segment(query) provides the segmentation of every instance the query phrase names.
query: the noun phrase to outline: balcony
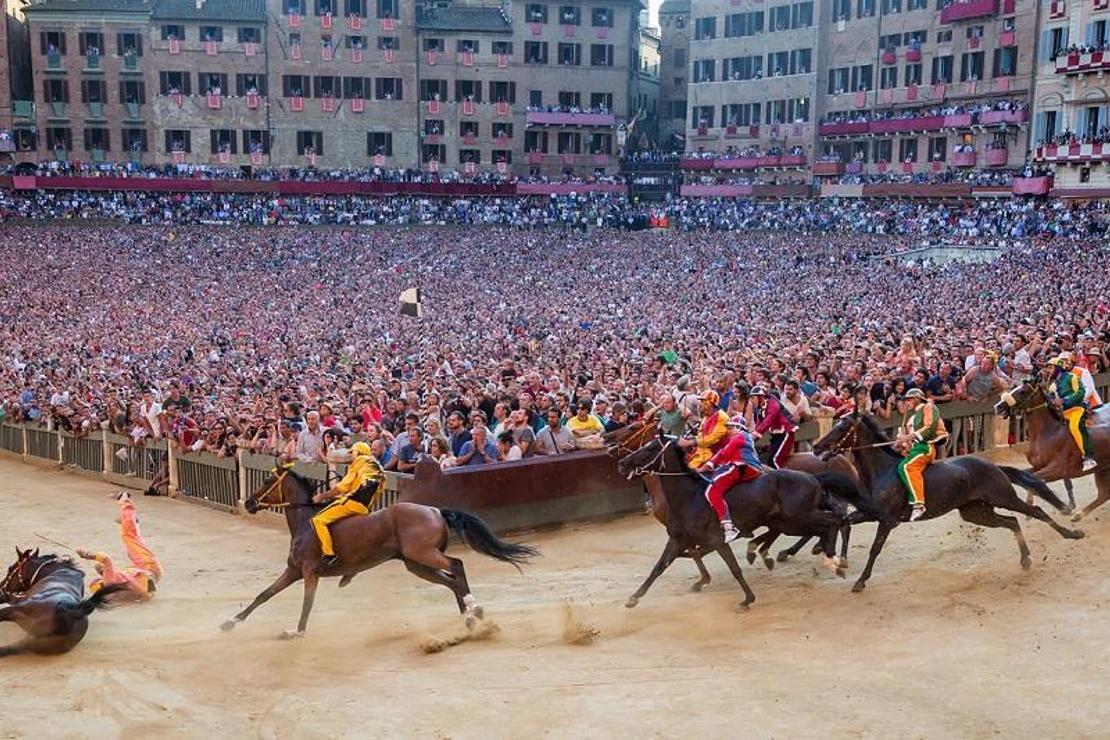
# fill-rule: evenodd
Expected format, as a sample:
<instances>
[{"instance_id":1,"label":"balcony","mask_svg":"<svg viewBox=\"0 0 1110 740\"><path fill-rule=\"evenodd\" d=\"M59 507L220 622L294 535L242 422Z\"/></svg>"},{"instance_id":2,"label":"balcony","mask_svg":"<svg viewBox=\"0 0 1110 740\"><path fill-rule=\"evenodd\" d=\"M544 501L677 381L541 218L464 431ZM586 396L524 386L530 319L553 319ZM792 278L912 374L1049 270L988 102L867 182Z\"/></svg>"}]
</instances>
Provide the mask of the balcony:
<instances>
[{"instance_id":1,"label":"balcony","mask_svg":"<svg viewBox=\"0 0 1110 740\"><path fill-rule=\"evenodd\" d=\"M1007 148L989 148L985 154L986 167L1004 167L1007 165L1009 153Z\"/></svg>"},{"instance_id":2,"label":"balcony","mask_svg":"<svg viewBox=\"0 0 1110 740\"><path fill-rule=\"evenodd\" d=\"M945 124L946 116L924 116L911 118L872 121L869 125L869 132L874 134L899 133L940 130Z\"/></svg>"},{"instance_id":3,"label":"balcony","mask_svg":"<svg viewBox=\"0 0 1110 740\"><path fill-rule=\"evenodd\" d=\"M920 48L908 48L905 55L906 61L913 63L920 62L922 58L922 53Z\"/></svg>"},{"instance_id":4,"label":"balcony","mask_svg":"<svg viewBox=\"0 0 1110 740\"><path fill-rule=\"evenodd\" d=\"M957 0L941 10L941 23L947 23L992 16L998 12L998 0Z\"/></svg>"},{"instance_id":5,"label":"balcony","mask_svg":"<svg viewBox=\"0 0 1110 740\"><path fill-rule=\"evenodd\" d=\"M811 170L815 176L836 176L844 174L846 168L844 162L828 161L815 162Z\"/></svg>"},{"instance_id":6,"label":"balcony","mask_svg":"<svg viewBox=\"0 0 1110 740\"><path fill-rule=\"evenodd\" d=\"M952 163L954 167L961 168L972 168L976 167L977 155L975 151L963 151L959 152L954 152L952 158Z\"/></svg>"},{"instance_id":7,"label":"balcony","mask_svg":"<svg viewBox=\"0 0 1110 740\"><path fill-rule=\"evenodd\" d=\"M1090 53L1076 53L1057 56L1055 61L1056 65L1055 70L1056 74L1083 74L1101 71L1110 69L1110 51L1099 51Z\"/></svg>"},{"instance_id":8,"label":"balcony","mask_svg":"<svg viewBox=\"0 0 1110 740\"><path fill-rule=\"evenodd\" d=\"M988 111L979 114L978 123L983 126L992 125L1018 124L1025 123L1028 119L1028 110L1021 110L1017 111Z\"/></svg>"},{"instance_id":9,"label":"balcony","mask_svg":"<svg viewBox=\"0 0 1110 740\"><path fill-rule=\"evenodd\" d=\"M50 112L49 116L52 118L66 118L66 104L62 101L50 101Z\"/></svg>"},{"instance_id":10,"label":"balcony","mask_svg":"<svg viewBox=\"0 0 1110 740\"><path fill-rule=\"evenodd\" d=\"M897 58L895 52L892 50L887 50L882 53L881 57L881 61L883 65L893 65L897 63Z\"/></svg>"},{"instance_id":11,"label":"balcony","mask_svg":"<svg viewBox=\"0 0 1110 740\"><path fill-rule=\"evenodd\" d=\"M139 59L137 55L133 54L125 54L123 58L123 67L125 71L132 72L138 71L139 67Z\"/></svg>"},{"instance_id":12,"label":"balcony","mask_svg":"<svg viewBox=\"0 0 1110 740\"><path fill-rule=\"evenodd\" d=\"M973 121L973 114L969 113L946 115L943 120L943 127L955 129L964 128L971 128Z\"/></svg>"},{"instance_id":13,"label":"balcony","mask_svg":"<svg viewBox=\"0 0 1110 740\"><path fill-rule=\"evenodd\" d=\"M91 101L87 103L89 118L100 119L104 118L104 107L103 102L97 101Z\"/></svg>"},{"instance_id":14,"label":"balcony","mask_svg":"<svg viewBox=\"0 0 1110 740\"><path fill-rule=\"evenodd\" d=\"M1034 161L1063 163L1070 162L1110 161L1110 144L1089 144L1052 145L1037 147L1034 151Z\"/></svg>"},{"instance_id":15,"label":"balcony","mask_svg":"<svg viewBox=\"0 0 1110 740\"><path fill-rule=\"evenodd\" d=\"M95 148L90 151L91 159L95 162L103 162L105 159L105 150L103 149Z\"/></svg>"},{"instance_id":16,"label":"balcony","mask_svg":"<svg viewBox=\"0 0 1110 740\"><path fill-rule=\"evenodd\" d=\"M100 70L101 66L101 56L97 53L85 54L85 62L86 60L85 69L88 70Z\"/></svg>"},{"instance_id":17,"label":"balcony","mask_svg":"<svg viewBox=\"0 0 1110 740\"><path fill-rule=\"evenodd\" d=\"M61 69L61 55L57 52L48 52L46 56L47 58L47 69L56 70Z\"/></svg>"},{"instance_id":18,"label":"balcony","mask_svg":"<svg viewBox=\"0 0 1110 740\"><path fill-rule=\"evenodd\" d=\"M128 120L139 120L141 116L140 110L141 106L138 102L128 102L125 104L126 116Z\"/></svg>"},{"instance_id":19,"label":"balcony","mask_svg":"<svg viewBox=\"0 0 1110 740\"><path fill-rule=\"evenodd\" d=\"M34 115L34 105L33 101L23 100L13 101L13 114L16 119L33 119Z\"/></svg>"},{"instance_id":20,"label":"balcony","mask_svg":"<svg viewBox=\"0 0 1110 740\"><path fill-rule=\"evenodd\" d=\"M796 167L803 167L806 163L806 155L770 155L768 156L725 156L713 158L703 158L693 157L683 158L680 163L681 168L687 170L753 170L765 168Z\"/></svg>"},{"instance_id":21,"label":"balcony","mask_svg":"<svg viewBox=\"0 0 1110 740\"><path fill-rule=\"evenodd\" d=\"M610 113L576 113L530 111L526 112L526 125L572 126L613 126L615 122L615 115Z\"/></svg>"},{"instance_id":22,"label":"balcony","mask_svg":"<svg viewBox=\"0 0 1110 740\"><path fill-rule=\"evenodd\" d=\"M818 125L818 133L822 136L845 136L865 134L869 132L869 122L838 122L836 123L823 123Z\"/></svg>"},{"instance_id":23,"label":"balcony","mask_svg":"<svg viewBox=\"0 0 1110 740\"><path fill-rule=\"evenodd\" d=\"M1043 177L1021 178L1013 178L1012 188L1014 195L1047 195L1053 186L1053 177Z\"/></svg>"}]
</instances>

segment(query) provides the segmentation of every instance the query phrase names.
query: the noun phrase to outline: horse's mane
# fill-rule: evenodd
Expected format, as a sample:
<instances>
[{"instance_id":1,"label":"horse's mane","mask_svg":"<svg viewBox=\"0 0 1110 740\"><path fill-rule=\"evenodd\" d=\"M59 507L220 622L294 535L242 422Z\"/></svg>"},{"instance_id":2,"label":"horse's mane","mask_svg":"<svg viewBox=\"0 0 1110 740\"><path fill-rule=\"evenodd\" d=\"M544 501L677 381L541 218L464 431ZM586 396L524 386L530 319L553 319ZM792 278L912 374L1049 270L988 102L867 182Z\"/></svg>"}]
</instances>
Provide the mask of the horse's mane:
<instances>
[{"instance_id":1,"label":"horse's mane","mask_svg":"<svg viewBox=\"0 0 1110 740\"><path fill-rule=\"evenodd\" d=\"M310 493L315 493L324 489L327 485L326 481L320 481L309 478L289 467L287 474L300 484L304 489Z\"/></svg>"},{"instance_id":2,"label":"horse's mane","mask_svg":"<svg viewBox=\"0 0 1110 740\"><path fill-rule=\"evenodd\" d=\"M890 438L882 428L877 423L871 415L860 415L860 420L866 427L870 433L876 437L878 442L889 442ZM876 448L895 458L901 459L902 456L890 446L885 446Z\"/></svg>"}]
</instances>

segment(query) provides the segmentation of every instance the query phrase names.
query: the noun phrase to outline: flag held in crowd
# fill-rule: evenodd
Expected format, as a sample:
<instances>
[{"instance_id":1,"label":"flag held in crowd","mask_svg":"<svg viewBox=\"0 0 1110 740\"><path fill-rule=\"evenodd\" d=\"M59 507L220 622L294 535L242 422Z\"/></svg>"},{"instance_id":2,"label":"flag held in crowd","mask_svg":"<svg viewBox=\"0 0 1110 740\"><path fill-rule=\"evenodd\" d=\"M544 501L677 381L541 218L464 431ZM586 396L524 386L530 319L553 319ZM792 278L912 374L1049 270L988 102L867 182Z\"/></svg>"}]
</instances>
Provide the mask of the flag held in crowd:
<instances>
[{"instance_id":1,"label":"flag held in crowd","mask_svg":"<svg viewBox=\"0 0 1110 740\"><path fill-rule=\"evenodd\" d=\"M410 316L420 318L423 313L421 292L419 288L410 288L401 293L399 299L401 306L400 315Z\"/></svg>"}]
</instances>

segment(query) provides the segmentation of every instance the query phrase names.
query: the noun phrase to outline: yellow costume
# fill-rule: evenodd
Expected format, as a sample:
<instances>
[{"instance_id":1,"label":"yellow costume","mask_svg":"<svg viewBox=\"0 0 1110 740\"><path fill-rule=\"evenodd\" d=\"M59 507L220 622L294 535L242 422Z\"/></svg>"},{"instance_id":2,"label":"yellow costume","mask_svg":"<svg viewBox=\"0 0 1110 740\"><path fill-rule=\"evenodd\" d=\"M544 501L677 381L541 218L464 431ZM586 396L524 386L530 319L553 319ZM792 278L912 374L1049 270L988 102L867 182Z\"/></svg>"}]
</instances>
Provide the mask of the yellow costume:
<instances>
[{"instance_id":1,"label":"yellow costume","mask_svg":"<svg viewBox=\"0 0 1110 740\"><path fill-rule=\"evenodd\" d=\"M352 446L351 451L353 458L343 479L335 487L340 494L331 504L312 517L311 523L320 542L323 557L329 557L335 554L329 525L349 516L368 514L384 483L385 477L384 471L376 459L371 454L369 446L362 441Z\"/></svg>"},{"instance_id":2,"label":"yellow costume","mask_svg":"<svg viewBox=\"0 0 1110 740\"><path fill-rule=\"evenodd\" d=\"M696 469L708 462L725 444L729 438L728 418L727 414L718 408L719 398L718 394L712 390L707 390L702 393L700 397L703 419L696 440L696 447L688 462L690 467Z\"/></svg>"}]
</instances>

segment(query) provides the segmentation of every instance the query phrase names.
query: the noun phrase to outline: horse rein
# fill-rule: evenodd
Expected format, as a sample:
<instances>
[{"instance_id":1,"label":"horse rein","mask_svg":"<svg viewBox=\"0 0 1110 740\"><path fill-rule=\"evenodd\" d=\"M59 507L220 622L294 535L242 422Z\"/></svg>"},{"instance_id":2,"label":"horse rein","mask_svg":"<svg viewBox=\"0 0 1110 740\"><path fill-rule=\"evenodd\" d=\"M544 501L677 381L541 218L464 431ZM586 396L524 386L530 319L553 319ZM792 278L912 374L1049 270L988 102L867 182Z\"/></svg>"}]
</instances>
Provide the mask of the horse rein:
<instances>
[{"instance_id":1,"label":"horse rein","mask_svg":"<svg viewBox=\"0 0 1110 740\"><path fill-rule=\"evenodd\" d=\"M821 457L826 460L836 455L854 451L894 446L898 442L895 440L864 445L855 445L854 442L858 440L859 434L859 426L860 422L858 420L852 424L851 430L850 443L848 434L847 434L831 446L829 450Z\"/></svg>"},{"instance_id":2,"label":"horse rein","mask_svg":"<svg viewBox=\"0 0 1110 740\"><path fill-rule=\"evenodd\" d=\"M673 472L665 470L665 460L658 469L650 469L655 465L661 461L668 448L675 443L675 438L670 438L666 443L662 445L658 453L649 461L643 465L638 466L630 471L627 477L628 481L637 476L648 474L660 476L686 476L690 474L685 471Z\"/></svg>"},{"instance_id":3,"label":"horse rein","mask_svg":"<svg viewBox=\"0 0 1110 740\"><path fill-rule=\"evenodd\" d=\"M59 559L57 555L47 555L26 582L28 588L20 592L9 591L9 581L17 574L22 573L22 566L12 573L8 575L0 585L0 596L7 598L21 595L33 587L37 579L43 568L55 562ZM28 557L19 562L26 562L32 559Z\"/></svg>"},{"instance_id":4,"label":"horse rein","mask_svg":"<svg viewBox=\"0 0 1110 740\"><path fill-rule=\"evenodd\" d=\"M289 467L283 467L280 473L276 473L274 481L268 486L264 492L255 497L255 504L263 508L278 510L291 506L291 502L285 501L283 493L280 501L271 502L267 500L269 495L275 491L282 491L284 481L289 471Z\"/></svg>"}]
</instances>

